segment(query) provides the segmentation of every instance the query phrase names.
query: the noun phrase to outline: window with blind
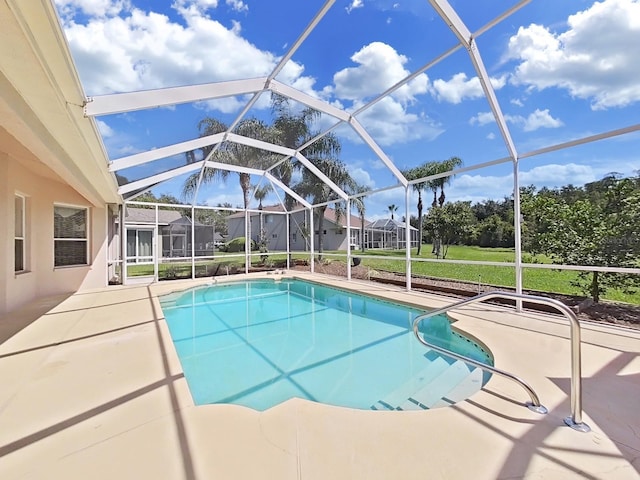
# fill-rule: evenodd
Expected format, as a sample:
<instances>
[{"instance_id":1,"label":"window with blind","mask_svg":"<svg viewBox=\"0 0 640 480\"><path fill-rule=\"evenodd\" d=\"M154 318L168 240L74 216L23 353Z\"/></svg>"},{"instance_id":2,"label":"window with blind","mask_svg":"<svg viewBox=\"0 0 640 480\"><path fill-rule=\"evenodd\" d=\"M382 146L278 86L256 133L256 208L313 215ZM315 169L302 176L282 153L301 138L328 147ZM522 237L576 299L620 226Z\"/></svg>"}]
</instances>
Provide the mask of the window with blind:
<instances>
[{"instance_id":1,"label":"window with blind","mask_svg":"<svg viewBox=\"0 0 640 480\"><path fill-rule=\"evenodd\" d=\"M25 211L25 198L20 195L15 195L15 215L14 213L15 221L15 240L14 244L15 256L15 266L14 268L15 272L21 272L25 270Z\"/></svg>"},{"instance_id":2,"label":"window with blind","mask_svg":"<svg viewBox=\"0 0 640 480\"><path fill-rule=\"evenodd\" d=\"M86 265L88 262L87 258L88 252L88 210L83 208L64 206L54 206L54 267L81 265Z\"/></svg>"}]
</instances>

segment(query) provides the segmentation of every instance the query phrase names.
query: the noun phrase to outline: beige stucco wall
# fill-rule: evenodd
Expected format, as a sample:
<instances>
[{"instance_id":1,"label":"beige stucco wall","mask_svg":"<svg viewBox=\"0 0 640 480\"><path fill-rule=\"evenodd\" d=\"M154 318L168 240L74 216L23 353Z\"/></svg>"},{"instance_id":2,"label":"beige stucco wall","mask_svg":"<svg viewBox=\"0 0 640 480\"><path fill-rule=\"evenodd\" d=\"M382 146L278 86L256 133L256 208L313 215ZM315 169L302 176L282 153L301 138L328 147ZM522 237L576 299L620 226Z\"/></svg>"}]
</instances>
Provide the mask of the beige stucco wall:
<instances>
[{"instance_id":1,"label":"beige stucco wall","mask_svg":"<svg viewBox=\"0 0 640 480\"><path fill-rule=\"evenodd\" d=\"M30 168L3 151L0 144L0 220L5 227L0 234L0 246L1 258L5 259L0 268L0 316L38 297L104 286L107 282L106 263L107 259L106 208L93 206L72 188L57 180L51 178L45 167L32 164ZM81 207L89 207L89 266L54 268L53 227L53 214L54 204L66 204ZM14 269L14 196L17 192L27 198L26 205L26 272L15 274Z\"/></svg>"}]
</instances>

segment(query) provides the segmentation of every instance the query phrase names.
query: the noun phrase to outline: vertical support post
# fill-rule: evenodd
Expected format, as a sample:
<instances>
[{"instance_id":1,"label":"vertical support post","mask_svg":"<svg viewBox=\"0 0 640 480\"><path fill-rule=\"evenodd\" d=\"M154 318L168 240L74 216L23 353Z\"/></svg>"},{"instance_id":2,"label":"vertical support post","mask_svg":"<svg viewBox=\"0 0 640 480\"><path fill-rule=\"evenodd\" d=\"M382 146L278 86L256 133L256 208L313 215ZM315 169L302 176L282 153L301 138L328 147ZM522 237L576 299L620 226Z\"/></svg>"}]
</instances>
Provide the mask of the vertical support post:
<instances>
[{"instance_id":1,"label":"vertical support post","mask_svg":"<svg viewBox=\"0 0 640 480\"><path fill-rule=\"evenodd\" d=\"M191 278L195 280L195 210L193 204L191 207Z\"/></svg>"},{"instance_id":2,"label":"vertical support post","mask_svg":"<svg viewBox=\"0 0 640 480\"><path fill-rule=\"evenodd\" d=\"M521 215L520 200L518 159L513 159L513 172L514 192L513 196L514 200L514 225L515 247L515 277L516 293L520 295L522 294L522 261L521 228ZM523 307L523 303L521 299L516 300L516 311L521 312Z\"/></svg>"},{"instance_id":3,"label":"vertical support post","mask_svg":"<svg viewBox=\"0 0 640 480\"><path fill-rule=\"evenodd\" d=\"M309 210L309 218L310 232L309 236L310 240L310 272L313 273L315 272L314 249L314 235L315 235L314 231L313 210L312 206Z\"/></svg>"},{"instance_id":4,"label":"vertical support post","mask_svg":"<svg viewBox=\"0 0 640 480\"><path fill-rule=\"evenodd\" d=\"M153 231L152 246L153 255L154 259L154 282L158 282L159 280L158 250L159 251L157 238L158 236L158 228L159 218L158 205L156 204L154 205L155 217L155 227Z\"/></svg>"},{"instance_id":5,"label":"vertical support post","mask_svg":"<svg viewBox=\"0 0 640 480\"><path fill-rule=\"evenodd\" d=\"M119 247L120 251L120 273L122 285L127 285L128 283L127 279L126 260L126 238L125 215L125 210L126 206L122 203L119 207L119 237L120 243Z\"/></svg>"},{"instance_id":6,"label":"vertical support post","mask_svg":"<svg viewBox=\"0 0 640 480\"><path fill-rule=\"evenodd\" d=\"M410 187L408 184L405 188L405 248L406 262L405 269L406 283L406 287L407 291L411 291L411 247L410 236L411 232L410 227L410 216L409 212L410 206Z\"/></svg>"},{"instance_id":7,"label":"vertical support post","mask_svg":"<svg viewBox=\"0 0 640 480\"><path fill-rule=\"evenodd\" d=\"M347 207L346 218L346 223L347 231L346 229L347 247L347 280L351 280L351 229L351 199L347 199L346 203Z\"/></svg>"},{"instance_id":8,"label":"vertical support post","mask_svg":"<svg viewBox=\"0 0 640 480\"><path fill-rule=\"evenodd\" d=\"M285 217L286 225L286 233L287 237L286 244L286 269L289 270L290 268L290 257L291 253L290 242L291 238L290 231L290 214L291 213L287 212Z\"/></svg>"},{"instance_id":9,"label":"vertical support post","mask_svg":"<svg viewBox=\"0 0 640 480\"><path fill-rule=\"evenodd\" d=\"M245 274L249 273L250 256L251 248L250 228L249 225L250 219L248 210L245 209L244 214L245 212Z\"/></svg>"}]
</instances>

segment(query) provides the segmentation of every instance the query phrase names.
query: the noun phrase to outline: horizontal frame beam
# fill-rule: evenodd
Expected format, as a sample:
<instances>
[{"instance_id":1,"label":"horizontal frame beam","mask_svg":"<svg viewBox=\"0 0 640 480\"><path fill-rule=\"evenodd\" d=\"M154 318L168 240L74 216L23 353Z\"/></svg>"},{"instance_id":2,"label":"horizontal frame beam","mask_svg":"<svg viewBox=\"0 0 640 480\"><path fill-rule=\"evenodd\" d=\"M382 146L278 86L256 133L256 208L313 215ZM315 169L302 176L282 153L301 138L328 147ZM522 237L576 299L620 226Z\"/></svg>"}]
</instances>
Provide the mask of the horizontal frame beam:
<instances>
[{"instance_id":1,"label":"horizontal frame beam","mask_svg":"<svg viewBox=\"0 0 640 480\"><path fill-rule=\"evenodd\" d=\"M90 97L86 101L84 108L84 114L89 117L113 114L152 108L214 99L224 97L254 93L264 89L266 78L259 78L195 85L150 90Z\"/></svg>"}]
</instances>

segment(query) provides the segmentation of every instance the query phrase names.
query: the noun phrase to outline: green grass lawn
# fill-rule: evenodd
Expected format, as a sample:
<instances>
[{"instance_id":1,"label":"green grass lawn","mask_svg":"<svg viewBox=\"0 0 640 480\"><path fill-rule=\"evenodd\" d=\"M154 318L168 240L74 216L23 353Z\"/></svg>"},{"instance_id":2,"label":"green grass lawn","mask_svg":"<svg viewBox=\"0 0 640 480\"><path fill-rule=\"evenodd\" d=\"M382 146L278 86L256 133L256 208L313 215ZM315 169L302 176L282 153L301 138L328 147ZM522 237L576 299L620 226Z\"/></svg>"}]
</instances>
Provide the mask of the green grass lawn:
<instances>
[{"instance_id":1,"label":"green grass lawn","mask_svg":"<svg viewBox=\"0 0 640 480\"><path fill-rule=\"evenodd\" d=\"M412 274L452 279L492 285L515 287L515 268L510 266L496 266L412 261ZM570 284L578 278L578 272L565 270L556 270L525 268L523 274L523 288L532 290L577 295L581 294L580 288ZM499 262L515 262L515 251L511 248L484 248L473 246L451 246L447 254L447 260L461 260ZM384 257L404 257L404 250L389 250L383 251L369 250L362 255L381 257L378 259L363 258L362 264L373 269L380 269L404 273L404 260L391 260ZM618 289L611 289L601 298L609 300L640 304L640 291L630 295ZM417 249L412 249L412 258L434 259L435 257L431 252L431 244L422 246L421 256L417 256ZM535 262L540 263L552 263L548 257L537 256ZM523 254L525 261L531 262L531 255Z\"/></svg>"},{"instance_id":2,"label":"green grass lawn","mask_svg":"<svg viewBox=\"0 0 640 480\"><path fill-rule=\"evenodd\" d=\"M448 279L460 280L488 285L515 287L515 268L510 266L501 266L430 262L419 261L414 259L434 259L430 244L422 247L421 255L417 256L417 249L412 249L412 274ZM531 290L577 295L581 294L580 288L570 284L578 278L578 272L563 270L556 270L525 268L523 274L523 288ZM484 248L472 246L450 246L447 255L447 260L460 260L498 262L503 263L514 262L515 258L514 248ZM368 250L363 254L358 251L352 251L353 256L363 255L377 258L363 258L361 264L373 270L384 270L405 273L404 250ZM225 274L228 268L232 270L244 271L244 256L231 257L221 251L215 260L196 261L196 276L204 276ZM183 278L191 276L191 262L165 263L159 265L159 278ZM608 300L640 304L640 292L628 294L616 289L610 289L601 298ZM153 265L128 266L128 275L153 275ZM344 252L332 251L326 253L325 259L344 262ZM286 262L286 254L269 254L269 262ZM293 258L309 260L308 252L295 252ZM543 256L537 256L535 262L540 263L551 263L549 259ZM260 255L253 255L251 264L256 265L261 263ZM525 253L525 261L531 261L531 257ZM389 257L402 257L398 261ZM330 255L339 254L342 258Z\"/></svg>"}]
</instances>

